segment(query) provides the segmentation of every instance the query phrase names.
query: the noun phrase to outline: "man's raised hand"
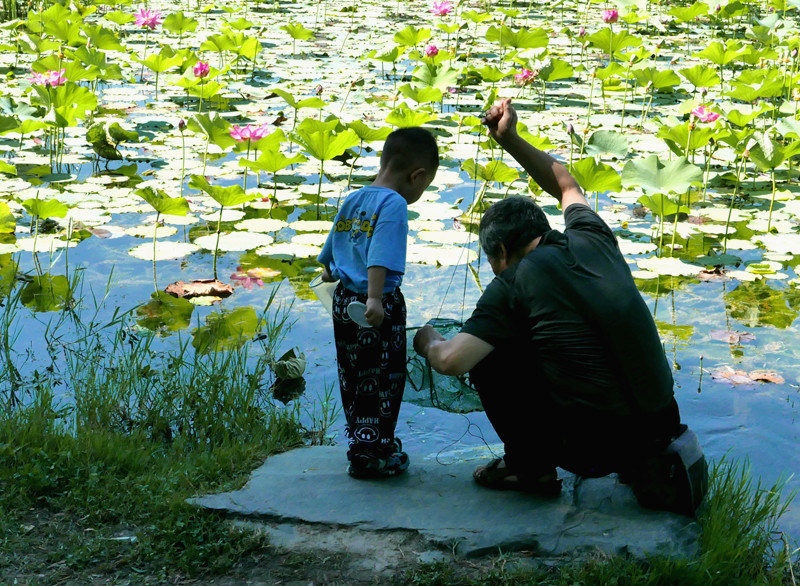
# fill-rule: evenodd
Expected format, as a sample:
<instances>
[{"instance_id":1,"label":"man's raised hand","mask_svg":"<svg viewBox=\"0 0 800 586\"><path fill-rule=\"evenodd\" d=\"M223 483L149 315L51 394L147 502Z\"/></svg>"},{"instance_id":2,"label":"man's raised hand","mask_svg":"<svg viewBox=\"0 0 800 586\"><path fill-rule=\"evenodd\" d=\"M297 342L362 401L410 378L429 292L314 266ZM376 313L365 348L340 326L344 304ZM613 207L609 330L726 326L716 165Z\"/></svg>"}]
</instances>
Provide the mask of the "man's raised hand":
<instances>
[{"instance_id":1,"label":"man's raised hand","mask_svg":"<svg viewBox=\"0 0 800 586\"><path fill-rule=\"evenodd\" d=\"M489 134L494 140L501 144L517 135L516 131L517 121L517 115L514 109L511 105L511 99L508 98L497 101L485 114L482 121L487 127Z\"/></svg>"}]
</instances>

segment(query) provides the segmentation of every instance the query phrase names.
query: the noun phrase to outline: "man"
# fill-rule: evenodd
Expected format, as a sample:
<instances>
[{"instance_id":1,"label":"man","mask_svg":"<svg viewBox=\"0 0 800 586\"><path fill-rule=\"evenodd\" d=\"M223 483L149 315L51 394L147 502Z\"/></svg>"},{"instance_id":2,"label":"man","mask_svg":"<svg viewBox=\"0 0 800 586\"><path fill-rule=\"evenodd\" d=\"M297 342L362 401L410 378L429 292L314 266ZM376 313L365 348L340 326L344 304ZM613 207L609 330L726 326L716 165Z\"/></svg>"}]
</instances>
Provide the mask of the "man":
<instances>
[{"instance_id":1,"label":"man","mask_svg":"<svg viewBox=\"0 0 800 586\"><path fill-rule=\"evenodd\" d=\"M652 317L638 290L610 229L589 206L575 178L552 157L528 144L516 132L517 116L508 99L497 102L483 118L490 134L529 174L533 180L560 202L567 224L563 234L551 229L542 210L528 197L510 197L491 206L480 222L479 238L496 278L486 288L470 318L455 337L447 341L429 325L419 330L414 340L414 349L440 373L457 376L468 371L490 421L504 444L505 455L474 471L475 481L488 488L520 490L546 496L558 496L561 488L556 465L582 476L597 477L617 471L622 479L632 483L641 504L691 514L705 491L704 485L694 492L677 456L663 454L677 436L691 434L693 451L684 468L696 463L703 481L706 466L695 437L682 425L673 393L673 379Z\"/></svg>"}]
</instances>

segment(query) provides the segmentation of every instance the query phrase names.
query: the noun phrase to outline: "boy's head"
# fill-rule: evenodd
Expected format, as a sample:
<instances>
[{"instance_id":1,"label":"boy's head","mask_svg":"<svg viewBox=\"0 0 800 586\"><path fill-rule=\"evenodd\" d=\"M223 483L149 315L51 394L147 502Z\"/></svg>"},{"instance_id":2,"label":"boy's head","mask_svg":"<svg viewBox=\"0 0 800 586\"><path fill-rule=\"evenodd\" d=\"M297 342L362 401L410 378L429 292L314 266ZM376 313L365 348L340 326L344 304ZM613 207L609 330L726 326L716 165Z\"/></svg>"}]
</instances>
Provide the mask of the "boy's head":
<instances>
[{"instance_id":1,"label":"boy's head","mask_svg":"<svg viewBox=\"0 0 800 586\"><path fill-rule=\"evenodd\" d=\"M395 130L387 137L380 159L381 173L393 185L389 185L403 196L410 203L416 202L435 177L439 164L439 156L438 149L434 136L428 131L419 127L409 127Z\"/></svg>"}]
</instances>

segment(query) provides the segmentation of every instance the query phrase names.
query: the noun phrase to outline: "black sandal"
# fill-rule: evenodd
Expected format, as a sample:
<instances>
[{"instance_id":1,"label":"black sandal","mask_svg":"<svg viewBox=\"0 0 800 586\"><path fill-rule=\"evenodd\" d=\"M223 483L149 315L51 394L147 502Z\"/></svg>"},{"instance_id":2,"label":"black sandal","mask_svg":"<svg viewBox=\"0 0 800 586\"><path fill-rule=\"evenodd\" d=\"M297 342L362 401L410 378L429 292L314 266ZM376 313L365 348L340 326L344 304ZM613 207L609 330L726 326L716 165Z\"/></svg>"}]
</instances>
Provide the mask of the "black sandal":
<instances>
[{"instance_id":1,"label":"black sandal","mask_svg":"<svg viewBox=\"0 0 800 586\"><path fill-rule=\"evenodd\" d=\"M528 479L512 471L506 466L500 469L500 464L504 462L503 457L493 459L487 465L476 470L473 476L475 482L484 487L499 490L514 490L549 498L559 497L562 487L562 480L558 479L555 471L546 473L534 480ZM508 479L515 476L513 480Z\"/></svg>"}]
</instances>

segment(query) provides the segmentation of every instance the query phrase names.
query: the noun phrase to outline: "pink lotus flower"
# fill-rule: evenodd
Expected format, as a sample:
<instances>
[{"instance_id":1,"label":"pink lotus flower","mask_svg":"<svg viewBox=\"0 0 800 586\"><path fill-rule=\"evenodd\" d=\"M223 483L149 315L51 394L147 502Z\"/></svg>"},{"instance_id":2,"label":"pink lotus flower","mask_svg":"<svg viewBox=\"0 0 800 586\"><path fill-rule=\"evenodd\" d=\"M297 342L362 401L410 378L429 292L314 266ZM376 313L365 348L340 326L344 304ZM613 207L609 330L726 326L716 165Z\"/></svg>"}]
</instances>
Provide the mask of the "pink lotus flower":
<instances>
[{"instance_id":1,"label":"pink lotus flower","mask_svg":"<svg viewBox=\"0 0 800 586\"><path fill-rule=\"evenodd\" d=\"M448 0L443 0L441 1L434 1L432 6L430 10L431 13L437 16L445 16L449 14L452 10L453 6Z\"/></svg>"},{"instance_id":2,"label":"pink lotus flower","mask_svg":"<svg viewBox=\"0 0 800 586\"><path fill-rule=\"evenodd\" d=\"M162 13L156 10L144 9L140 9L135 15L136 18L135 22L137 26L145 27L153 30L157 25L161 24L163 16Z\"/></svg>"},{"instance_id":3,"label":"pink lotus flower","mask_svg":"<svg viewBox=\"0 0 800 586\"><path fill-rule=\"evenodd\" d=\"M438 48L434 45L427 45L424 51L424 55L427 57L435 57L439 52Z\"/></svg>"},{"instance_id":4,"label":"pink lotus flower","mask_svg":"<svg viewBox=\"0 0 800 586\"><path fill-rule=\"evenodd\" d=\"M691 115L692 115L702 122L707 123L713 122L720 118L720 114L712 111L704 105L701 105L691 110Z\"/></svg>"},{"instance_id":5,"label":"pink lotus flower","mask_svg":"<svg viewBox=\"0 0 800 586\"><path fill-rule=\"evenodd\" d=\"M579 29L578 33L578 37L581 38L585 37L587 34L585 27L581 26Z\"/></svg>"},{"instance_id":6,"label":"pink lotus flower","mask_svg":"<svg viewBox=\"0 0 800 586\"><path fill-rule=\"evenodd\" d=\"M617 22L619 15L618 11L615 9L608 10L604 10L602 13L602 18L603 22L611 24Z\"/></svg>"},{"instance_id":7,"label":"pink lotus flower","mask_svg":"<svg viewBox=\"0 0 800 586\"><path fill-rule=\"evenodd\" d=\"M526 68L523 68L521 73L514 74L514 79L516 84L521 86L529 84L536 76L535 72Z\"/></svg>"},{"instance_id":8,"label":"pink lotus flower","mask_svg":"<svg viewBox=\"0 0 800 586\"><path fill-rule=\"evenodd\" d=\"M230 132L230 136L238 142L243 142L248 140L257 141L267 136L272 131L266 123L262 125L258 126L251 125L243 126L232 125Z\"/></svg>"},{"instance_id":9,"label":"pink lotus flower","mask_svg":"<svg viewBox=\"0 0 800 586\"><path fill-rule=\"evenodd\" d=\"M262 279L257 276L251 274L252 269L245 272L242 271L242 267L240 265L235 273L230 276L231 279L239 281L242 286L247 289L252 289L254 285L263 286L264 284Z\"/></svg>"},{"instance_id":10,"label":"pink lotus flower","mask_svg":"<svg viewBox=\"0 0 800 586\"><path fill-rule=\"evenodd\" d=\"M203 78L209 75L210 69L210 65L206 62L198 61L193 67L193 72L196 78Z\"/></svg>"},{"instance_id":11,"label":"pink lotus flower","mask_svg":"<svg viewBox=\"0 0 800 586\"><path fill-rule=\"evenodd\" d=\"M45 73L32 72L33 77L29 79L33 84L48 87L57 87L65 84L67 80L65 73L65 68L58 71L51 70Z\"/></svg>"}]
</instances>

